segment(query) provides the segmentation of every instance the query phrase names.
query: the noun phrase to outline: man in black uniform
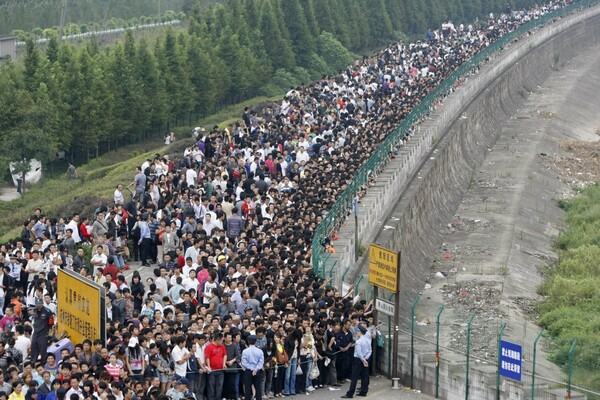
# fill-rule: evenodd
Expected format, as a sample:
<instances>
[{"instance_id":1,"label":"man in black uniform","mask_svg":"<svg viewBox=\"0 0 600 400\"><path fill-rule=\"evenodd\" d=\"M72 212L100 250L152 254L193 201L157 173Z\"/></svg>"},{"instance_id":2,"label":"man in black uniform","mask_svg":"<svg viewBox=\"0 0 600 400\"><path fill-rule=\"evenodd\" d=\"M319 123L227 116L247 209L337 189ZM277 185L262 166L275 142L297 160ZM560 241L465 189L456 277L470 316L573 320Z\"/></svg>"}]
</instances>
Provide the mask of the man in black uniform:
<instances>
[{"instance_id":1,"label":"man in black uniform","mask_svg":"<svg viewBox=\"0 0 600 400\"><path fill-rule=\"evenodd\" d=\"M339 383L341 383L350 378L351 374L352 358L352 351L351 347L354 345L352 333L350 331L351 323L350 319L345 319L343 323L342 328L336 335L336 344L340 351L338 352L336 362L337 376Z\"/></svg>"},{"instance_id":2,"label":"man in black uniform","mask_svg":"<svg viewBox=\"0 0 600 400\"><path fill-rule=\"evenodd\" d=\"M50 327L50 320L53 319L53 315L51 311L44 306L44 302L42 298L35 298L35 308L28 311L33 317L33 327L34 331L31 340L31 348L30 359L32 363L36 362L39 354L41 357L41 361L45 362L47 353L48 339L48 335Z\"/></svg>"}]
</instances>

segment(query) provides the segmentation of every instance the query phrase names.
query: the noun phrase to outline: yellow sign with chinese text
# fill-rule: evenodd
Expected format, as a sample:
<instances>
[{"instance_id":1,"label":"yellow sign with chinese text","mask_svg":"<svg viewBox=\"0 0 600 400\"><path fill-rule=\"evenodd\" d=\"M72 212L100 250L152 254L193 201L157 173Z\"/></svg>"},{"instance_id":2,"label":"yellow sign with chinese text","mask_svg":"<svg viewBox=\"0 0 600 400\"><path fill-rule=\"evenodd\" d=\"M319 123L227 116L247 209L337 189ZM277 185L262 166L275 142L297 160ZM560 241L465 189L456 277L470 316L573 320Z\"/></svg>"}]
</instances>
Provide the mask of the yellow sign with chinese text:
<instances>
[{"instance_id":1,"label":"yellow sign with chinese text","mask_svg":"<svg viewBox=\"0 0 600 400\"><path fill-rule=\"evenodd\" d=\"M81 343L86 339L106 339L105 325L106 321L105 288L90 280L71 271L59 269L57 276L57 332L65 332L74 344Z\"/></svg>"},{"instance_id":2,"label":"yellow sign with chinese text","mask_svg":"<svg viewBox=\"0 0 600 400\"><path fill-rule=\"evenodd\" d=\"M388 290L393 293L398 293L399 253L379 246L374 244L370 244L369 271L369 282L383 289Z\"/></svg>"}]
</instances>

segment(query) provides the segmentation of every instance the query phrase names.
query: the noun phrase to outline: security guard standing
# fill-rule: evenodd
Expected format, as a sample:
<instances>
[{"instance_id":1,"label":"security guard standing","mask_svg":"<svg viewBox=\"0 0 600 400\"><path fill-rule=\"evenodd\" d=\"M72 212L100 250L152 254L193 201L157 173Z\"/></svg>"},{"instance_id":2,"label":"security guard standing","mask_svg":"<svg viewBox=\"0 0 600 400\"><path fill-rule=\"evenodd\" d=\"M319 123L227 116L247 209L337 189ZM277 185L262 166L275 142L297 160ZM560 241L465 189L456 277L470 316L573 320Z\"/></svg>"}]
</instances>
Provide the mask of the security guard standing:
<instances>
[{"instance_id":1,"label":"security guard standing","mask_svg":"<svg viewBox=\"0 0 600 400\"><path fill-rule=\"evenodd\" d=\"M355 392L358 379L360 376L361 382L361 387L360 392L356 395L366 397L367 395L369 383L369 368L368 360L371 355L371 338L367 334L367 330L364 326L360 325L358 327L358 335L359 337L355 344L354 355L352 362L352 374L350 387L347 393L340 397L345 398L352 398Z\"/></svg>"},{"instance_id":2,"label":"security guard standing","mask_svg":"<svg viewBox=\"0 0 600 400\"><path fill-rule=\"evenodd\" d=\"M37 361L38 355L41 356L41 361L45 363L47 352L48 340L48 336L51 325L53 325L53 314L49 309L44 306L44 299L35 297L35 308L29 310L29 314L33 317L33 334L31 338L31 348L30 359L33 364Z\"/></svg>"},{"instance_id":3,"label":"security guard standing","mask_svg":"<svg viewBox=\"0 0 600 400\"><path fill-rule=\"evenodd\" d=\"M258 349L255 345L257 341L257 336L252 335L247 338L249 346L242 352L241 363L243 371L245 400L250 400L252 397L252 387L254 387L256 394L254 399L258 400L262 399L261 385L262 377L262 371L264 364L264 354L262 350Z\"/></svg>"}]
</instances>

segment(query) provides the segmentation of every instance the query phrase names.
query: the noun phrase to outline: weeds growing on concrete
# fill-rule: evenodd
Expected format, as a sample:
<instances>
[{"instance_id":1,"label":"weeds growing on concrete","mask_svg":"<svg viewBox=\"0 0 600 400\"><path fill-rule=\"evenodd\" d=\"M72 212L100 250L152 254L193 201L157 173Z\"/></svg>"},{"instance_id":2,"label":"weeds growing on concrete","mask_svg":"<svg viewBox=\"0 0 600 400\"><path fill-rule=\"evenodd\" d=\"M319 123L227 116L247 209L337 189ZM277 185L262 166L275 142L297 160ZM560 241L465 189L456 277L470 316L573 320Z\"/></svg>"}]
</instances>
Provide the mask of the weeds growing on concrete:
<instances>
[{"instance_id":1,"label":"weeds growing on concrete","mask_svg":"<svg viewBox=\"0 0 600 400\"><path fill-rule=\"evenodd\" d=\"M559 206L567 211L566 221L568 229L557 238L555 246L559 254L559 260L555 268L544 270L551 275L541 286L539 291L546 299L539 307L541 324L548 330L554 340L551 354L552 360L562 366L566 366L569 347L574 339L578 340L576 351L573 377L577 378L577 383L584 387L600 389L600 314L600 256L600 186L596 184L585 189L581 195L571 200L559 202Z\"/></svg>"}]
</instances>

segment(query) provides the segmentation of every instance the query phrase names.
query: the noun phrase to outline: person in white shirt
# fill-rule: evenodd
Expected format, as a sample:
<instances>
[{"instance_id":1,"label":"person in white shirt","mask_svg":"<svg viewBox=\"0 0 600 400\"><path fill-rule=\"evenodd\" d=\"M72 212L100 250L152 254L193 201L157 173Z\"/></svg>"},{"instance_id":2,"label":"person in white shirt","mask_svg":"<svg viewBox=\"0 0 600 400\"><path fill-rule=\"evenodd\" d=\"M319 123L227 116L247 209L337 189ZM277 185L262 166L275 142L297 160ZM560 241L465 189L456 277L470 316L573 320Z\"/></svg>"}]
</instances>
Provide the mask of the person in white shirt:
<instances>
[{"instance_id":1,"label":"person in white shirt","mask_svg":"<svg viewBox=\"0 0 600 400\"><path fill-rule=\"evenodd\" d=\"M181 269L177 263L174 268L174 272L172 276L171 277L170 282L171 286L177 285L176 284L177 282L176 281L178 277L181 277L183 282L184 277L185 278L181 273Z\"/></svg>"},{"instance_id":2,"label":"person in white shirt","mask_svg":"<svg viewBox=\"0 0 600 400\"><path fill-rule=\"evenodd\" d=\"M23 358L24 362L28 357L31 344L31 340L25 336L24 332L26 327L19 325L15 327L16 334L16 338L14 347L22 352Z\"/></svg>"},{"instance_id":3,"label":"person in white shirt","mask_svg":"<svg viewBox=\"0 0 600 400\"><path fill-rule=\"evenodd\" d=\"M168 283L166 277L167 272L165 268L161 268L159 271L159 275L157 277L155 272L156 277L155 282L156 286L161 296L167 296L168 294Z\"/></svg>"},{"instance_id":4,"label":"person in white shirt","mask_svg":"<svg viewBox=\"0 0 600 400\"><path fill-rule=\"evenodd\" d=\"M206 335L201 334L195 336L196 350L195 355L198 361L199 366L202 371L207 372L205 357L205 350L207 346ZM201 372L200 381L201 389L203 389L206 382L206 374Z\"/></svg>"},{"instance_id":5,"label":"person in white shirt","mask_svg":"<svg viewBox=\"0 0 600 400\"><path fill-rule=\"evenodd\" d=\"M72 217L71 221L66 225L65 229L69 229L73 230L72 237L76 244L81 242L81 239L79 233L79 224L80 218L79 214L75 213Z\"/></svg>"},{"instance_id":6,"label":"person in white shirt","mask_svg":"<svg viewBox=\"0 0 600 400\"><path fill-rule=\"evenodd\" d=\"M198 258L199 253L200 241L199 239L195 239L194 245L189 247L188 248L185 253L184 257L186 258L184 259L190 258L193 260L197 260Z\"/></svg>"},{"instance_id":7,"label":"person in white shirt","mask_svg":"<svg viewBox=\"0 0 600 400\"><path fill-rule=\"evenodd\" d=\"M105 267L107 264L107 257L105 253L104 255L104 250L102 245L98 245L96 249L97 249L97 251L91 259L90 263L96 267Z\"/></svg>"},{"instance_id":8,"label":"person in white shirt","mask_svg":"<svg viewBox=\"0 0 600 400\"><path fill-rule=\"evenodd\" d=\"M71 399L71 395L75 394L79 396L79 399L83 400L83 392L79 386L79 381L80 380L75 377L71 377L70 380L70 388L67 392L65 398L66 399Z\"/></svg>"},{"instance_id":9,"label":"person in white shirt","mask_svg":"<svg viewBox=\"0 0 600 400\"><path fill-rule=\"evenodd\" d=\"M308 162L310 159L310 157L303 147L301 146L299 149L298 154L297 152L295 160L298 164L299 163L302 161Z\"/></svg>"},{"instance_id":10,"label":"person in white shirt","mask_svg":"<svg viewBox=\"0 0 600 400\"><path fill-rule=\"evenodd\" d=\"M191 353L185 347L185 338L182 336L175 338L174 341L175 345L171 353L171 355L174 365L174 371L177 376L181 378L185 378L187 370L187 360L191 357Z\"/></svg>"},{"instance_id":11,"label":"person in white shirt","mask_svg":"<svg viewBox=\"0 0 600 400\"><path fill-rule=\"evenodd\" d=\"M51 311L52 313L56 315L57 311L57 307L56 303L52 301L52 297L48 294L44 294L44 307L45 307Z\"/></svg>"},{"instance_id":12,"label":"person in white shirt","mask_svg":"<svg viewBox=\"0 0 600 400\"><path fill-rule=\"evenodd\" d=\"M197 172L192 168L188 168L186 172L186 182L188 186L192 186L195 185L196 180L197 176Z\"/></svg>"},{"instance_id":13,"label":"person in white shirt","mask_svg":"<svg viewBox=\"0 0 600 400\"><path fill-rule=\"evenodd\" d=\"M124 198L122 190L123 190L123 187L120 183L116 188L114 192L114 196L113 197L115 205L123 205L124 203Z\"/></svg>"},{"instance_id":14,"label":"person in white shirt","mask_svg":"<svg viewBox=\"0 0 600 400\"><path fill-rule=\"evenodd\" d=\"M196 270L192 269L189 271L189 275L185 276L185 277L182 281L182 286L183 286L185 290L189 292L192 288L196 290L198 285L198 281L196 279Z\"/></svg>"},{"instance_id":15,"label":"person in white shirt","mask_svg":"<svg viewBox=\"0 0 600 400\"><path fill-rule=\"evenodd\" d=\"M40 255L39 251L35 250L31 252L32 256L32 260L31 258L27 263L25 270L27 273L36 274L42 271L43 269L43 261L40 257Z\"/></svg>"},{"instance_id":16,"label":"person in white shirt","mask_svg":"<svg viewBox=\"0 0 600 400\"><path fill-rule=\"evenodd\" d=\"M203 226L202 224L203 229L209 237L212 235L212 231L216 226L212 219L212 214L210 213L206 213L204 217L204 221Z\"/></svg>"},{"instance_id":17,"label":"person in white shirt","mask_svg":"<svg viewBox=\"0 0 600 400\"><path fill-rule=\"evenodd\" d=\"M4 268L0 268L0 317L3 317L4 315L3 311L6 298L6 294L5 290L7 290L10 281L8 276L9 275L5 273Z\"/></svg>"}]
</instances>

